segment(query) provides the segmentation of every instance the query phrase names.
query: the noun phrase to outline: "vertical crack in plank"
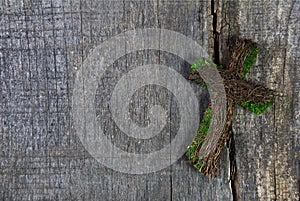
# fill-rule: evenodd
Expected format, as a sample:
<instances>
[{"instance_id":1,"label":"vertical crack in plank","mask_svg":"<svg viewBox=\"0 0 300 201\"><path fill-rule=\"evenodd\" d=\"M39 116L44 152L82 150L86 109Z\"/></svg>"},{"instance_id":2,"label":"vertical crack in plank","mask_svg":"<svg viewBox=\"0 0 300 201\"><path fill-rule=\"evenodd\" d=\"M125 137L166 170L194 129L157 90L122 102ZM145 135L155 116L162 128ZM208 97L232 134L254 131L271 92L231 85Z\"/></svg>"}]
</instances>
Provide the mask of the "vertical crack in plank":
<instances>
[{"instance_id":1,"label":"vertical crack in plank","mask_svg":"<svg viewBox=\"0 0 300 201\"><path fill-rule=\"evenodd\" d=\"M218 0L211 0L211 5L212 27L212 33L213 41L212 45L213 53L213 60L217 65L221 65L221 63L226 63L228 62L223 60L227 58L225 53L221 52L223 51L223 45L227 43L225 41L224 44L220 40L220 35L223 28L223 17L222 17L224 13L220 13L222 12L222 4L223 3ZM235 149L234 132L233 134L231 127L230 129L230 134L228 142L227 142L229 146L229 164L230 168L229 175L229 182L230 184L233 201L240 201L239 185L238 183L237 170L235 156ZM230 49L226 46L226 50Z\"/></svg>"},{"instance_id":2,"label":"vertical crack in plank","mask_svg":"<svg viewBox=\"0 0 300 201\"><path fill-rule=\"evenodd\" d=\"M234 134L232 130L232 128L230 128L229 143L229 150L230 168L230 183L233 197L233 201L240 201L239 185L238 178L236 162L235 155L235 147Z\"/></svg>"}]
</instances>

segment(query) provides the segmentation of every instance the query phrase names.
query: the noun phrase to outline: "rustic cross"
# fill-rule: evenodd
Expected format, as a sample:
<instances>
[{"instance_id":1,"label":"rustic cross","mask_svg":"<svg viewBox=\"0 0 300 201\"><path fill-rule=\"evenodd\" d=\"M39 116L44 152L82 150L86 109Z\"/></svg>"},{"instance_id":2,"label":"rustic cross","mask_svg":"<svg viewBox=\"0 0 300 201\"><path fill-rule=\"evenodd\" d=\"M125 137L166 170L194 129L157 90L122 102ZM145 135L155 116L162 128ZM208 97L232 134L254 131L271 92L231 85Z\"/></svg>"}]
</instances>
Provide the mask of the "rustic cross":
<instances>
[{"instance_id":1,"label":"rustic cross","mask_svg":"<svg viewBox=\"0 0 300 201\"><path fill-rule=\"evenodd\" d=\"M217 170L217 163L222 149L225 142L228 138L233 116L233 110L235 105L237 104L248 110L249 110L256 114L261 114L272 104L274 95L273 91L255 83L245 80L245 76L246 74L254 63L258 53L258 48L257 44L249 40L243 39L237 39L233 48L229 62L226 66L218 66L219 72L223 80L227 97L227 112L226 121L220 137L216 146L211 144L211 151L204 157L199 157L203 151L201 148L206 139L211 136L205 136L209 128L210 118L210 105L205 112L194 140L190 146L186 154L193 165L201 172L205 175L210 176L214 175ZM197 70L199 62L203 62L204 58L200 58L197 65L197 62L191 66L192 71L190 74L188 79L194 81L202 86L206 86Z\"/></svg>"}]
</instances>

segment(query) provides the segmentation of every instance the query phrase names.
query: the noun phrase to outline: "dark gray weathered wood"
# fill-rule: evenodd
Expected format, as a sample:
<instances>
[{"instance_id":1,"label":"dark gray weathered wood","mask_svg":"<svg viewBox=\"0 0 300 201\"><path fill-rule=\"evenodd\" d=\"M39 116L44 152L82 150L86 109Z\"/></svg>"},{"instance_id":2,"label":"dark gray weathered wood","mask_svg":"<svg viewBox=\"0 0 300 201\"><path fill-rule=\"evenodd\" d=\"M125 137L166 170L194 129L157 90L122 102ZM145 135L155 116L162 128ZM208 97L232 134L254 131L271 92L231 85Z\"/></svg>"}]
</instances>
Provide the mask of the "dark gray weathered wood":
<instances>
[{"instance_id":1,"label":"dark gray weathered wood","mask_svg":"<svg viewBox=\"0 0 300 201\"><path fill-rule=\"evenodd\" d=\"M228 181L228 159L225 151L222 157L220 172L217 178L209 179L196 172L188 163L184 157L170 167L157 172L143 175L133 175L116 172L98 163L84 148L75 132L72 116L72 100L75 77L82 67L82 63L90 52L108 38L128 30L151 27L168 29L179 32L195 40L201 45L208 48L209 44L211 18L210 17L210 1L117 1L71 0L20 1L8 0L1 1L0 10L0 63L1 110L0 151L0 199L7 200L231 200L232 198ZM153 62L167 64L187 76L188 64L175 56L163 52L151 51L133 53L119 59L100 82L95 98L95 107L98 113L105 117L98 124L104 127L108 137L115 133L116 127L109 118L109 114L105 104L116 82L122 75L135 66ZM170 136L162 136L160 141L144 149L133 140L128 140L124 134L118 133L113 141L120 147L129 151L152 151L161 147L170 140ZM176 106L172 96L163 89L146 87L137 92L133 99L137 106L143 106L138 100L147 101L147 93L152 97L160 97L170 108ZM142 107L134 118L142 122L148 119L142 115L146 108ZM202 103L207 105L207 96L203 91ZM193 84L195 91L201 95L201 88ZM175 134L171 129L171 136Z\"/></svg>"}]
</instances>

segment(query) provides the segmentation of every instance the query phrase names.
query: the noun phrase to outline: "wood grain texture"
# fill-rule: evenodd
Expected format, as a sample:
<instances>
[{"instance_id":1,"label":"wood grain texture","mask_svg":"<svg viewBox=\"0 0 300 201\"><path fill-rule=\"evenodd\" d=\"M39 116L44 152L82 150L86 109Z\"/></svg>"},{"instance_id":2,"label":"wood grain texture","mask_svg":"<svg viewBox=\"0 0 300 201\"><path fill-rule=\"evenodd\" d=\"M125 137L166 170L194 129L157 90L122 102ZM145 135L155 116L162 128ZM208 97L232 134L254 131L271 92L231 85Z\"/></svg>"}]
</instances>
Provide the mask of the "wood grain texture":
<instances>
[{"instance_id":1,"label":"wood grain texture","mask_svg":"<svg viewBox=\"0 0 300 201\"><path fill-rule=\"evenodd\" d=\"M75 133L72 117L72 92L76 73L91 50L110 37L128 30L150 27L170 29L188 36L207 48L213 45L212 32L211 1L127 1L61 0L29 1L4 0L0 2L0 143L0 199L5 200L232 200L233 196L230 188L228 147L224 149L217 178L207 178L196 172L188 163L184 157L170 167L154 173L143 175L132 175L116 172L105 167L92 158L82 145ZM239 108L236 112L233 126L235 155L238 183L235 198L242 200L299 200L299 195L300 93L299 19L300 1L248 1L240 0L234 1L220 0L214 2L217 15L217 31L222 33L222 41L227 41L232 35L253 40L259 44L261 48L258 60L246 78L284 94L275 100L275 104L262 115L258 116ZM109 111L105 106L105 102L118 79L135 66L154 62L171 65L186 78L188 65L176 56L156 51L141 51L120 58L100 82L95 99L95 106L98 113L106 117L107 121L99 121L106 129L108 137L115 134L116 127L109 119ZM138 121L147 123L147 116L142 115L148 110L140 101L152 101L151 97L156 97L153 102L167 104L173 109L170 114L176 122L176 102L171 94L161 88L145 87L135 94L133 101L139 109L133 116ZM121 134L114 138L113 142L125 150L146 152L159 149L175 135L176 127L170 127L168 131L171 135L162 135L157 142L150 143L145 147ZM221 59L227 56L224 42L220 50ZM191 84L200 95L206 94L199 86ZM200 99L203 106L208 103L207 94Z\"/></svg>"},{"instance_id":2,"label":"wood grain texture","mask_svg":"<svg viewBox=\"0 0 300 201\"><path fill-rule=\"evenodd\" d=\"M282 94L282 96L276 98L275 104L262 115L258 116L245 111L240 108L236 111L233 127L234 131L236 157L239 198L241 200L299 200L299 183L297 183L297 171L299 164L299 146L300 142L299 133L300 129L299 118L300 111L299 102L300 94L299 53L300 25L299 21L300 1L228 1L224 1L219 1L219 13L223 21L222 40L227 42L230 36L236 35L238 37L251 39L260 45L260 51L258 60L247 76L248 79L261 84ZM221 45L221 52L224 58L226 58L226 44Z\"/></svg>"},{"instance_id":3,"label":"wood grain texture","mask_svg":"<svg viewBox=\"0 0 300 201\"><path fill-rule=\"evenodd\" d=\"M208 48L209 44L211 18L210 13L210 1L136 1L52 0L38 1L24 0L20 1L6 0L0 3L0 60L1 64L0 73L1 100L0 109L1 113L0 180L0 199L7 200L152 200L233 200L228 179L229 175L227 149L225 148L217 178L207 178L196 172L188 163L184 157L170 167L154 173L142 175L133 175L116 172L101 165L85 150L75 132L72 117L72 92L76 74L89 53L106 39L128 30L151 27L168 29L179 32L195 40L201 45ZM187 78L188 72L188 64L176 56L156 51L141 51L124 56L116 61L105 77L101 80L95 97L95 109L106 118L98 123L104 127L108 137L117 134L112 141L123 149L129 151L151 151L159 149L175 135L176 128L169 127L169 136L163 135L154 143L145 148L132 139L128 139L124 134L117 132L117 128L109 118L109 110L104 105L117 80L135 66L150 63L168 64ZM176 102L171 94L160 88L144 87L133 96L133 102L139 110L132 116L138 121L147 122L147 115L143 115L147 109L142 103L151 100L155 96L154 103L162 102L171 108L176 108ZM202 99L200 99L203 106L208 103L208 95L198 86L191 84ZM170 116L176 120L176 111L171 111Z\"/></svg>"}]
</instances>

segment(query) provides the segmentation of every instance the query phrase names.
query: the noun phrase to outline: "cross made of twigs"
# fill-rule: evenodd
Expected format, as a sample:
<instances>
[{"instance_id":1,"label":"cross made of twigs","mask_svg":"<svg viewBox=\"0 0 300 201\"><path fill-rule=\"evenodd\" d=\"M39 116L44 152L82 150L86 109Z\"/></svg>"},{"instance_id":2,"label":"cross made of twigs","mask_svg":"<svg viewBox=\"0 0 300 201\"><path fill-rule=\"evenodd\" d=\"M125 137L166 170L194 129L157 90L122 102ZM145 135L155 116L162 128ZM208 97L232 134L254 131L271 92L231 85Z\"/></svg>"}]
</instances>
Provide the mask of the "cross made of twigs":
<instances>
[{"instance_id":1,"label":"cross made of twigs","mask_svg":"<svg viewBox=\"0 0 300 201\"><path fill-rule=\"evenodd\" d=\"M192 165L206 176L212 176L216 173L218 166L217 166L219 158L225 142L228 140L229 132L233 117L233 111L236 104L241 106L245 109L249 110L256 114L262 114L268 107L272 105L274 96L274 91L266 88L258 84L245 80L245 76L255 61L258 53L258 45L250 40L242 39L237 39L233 48L228 65L224 66L216 66L218 69L224 83L227 99L227 110L226 121L218 140L214 143L208 144L213 141L207 139L213 136L207 135L209 128L211 116L211 104L205 111L196 135L192 144L188 148L186 155ZM204 87L207 87L200 75L198 70L201 65L203 66L203 61L208 65L215 65L211 62L202 57L201 58L191 66L191 72L188 79L194 81ZM203 149L204 142L206 147L209 147L208 151Z\"/></svg>"}]
</instances>

